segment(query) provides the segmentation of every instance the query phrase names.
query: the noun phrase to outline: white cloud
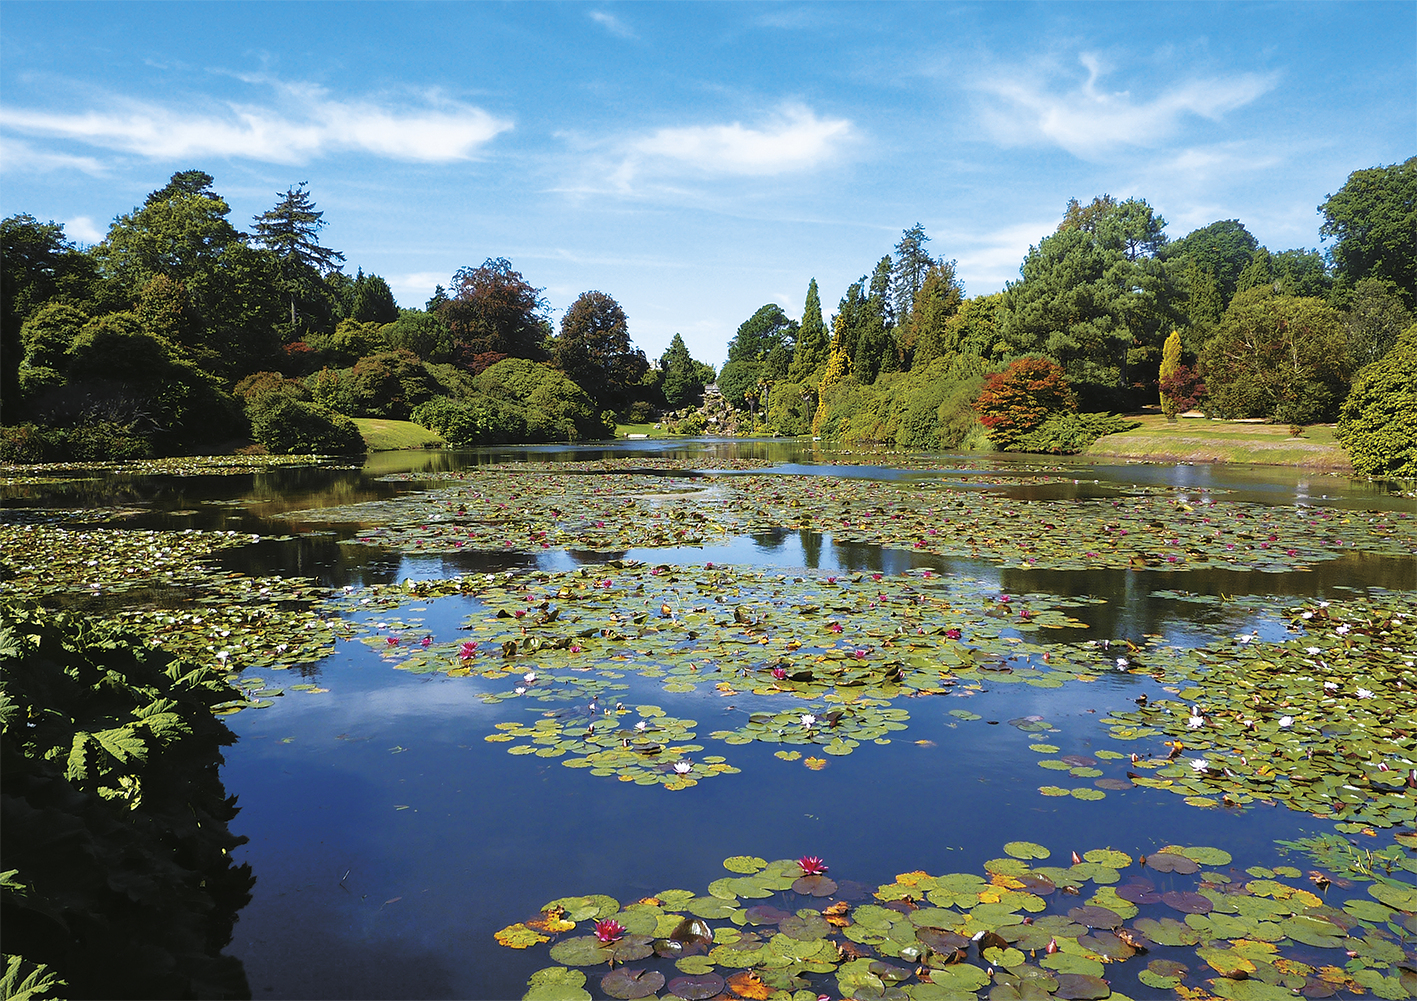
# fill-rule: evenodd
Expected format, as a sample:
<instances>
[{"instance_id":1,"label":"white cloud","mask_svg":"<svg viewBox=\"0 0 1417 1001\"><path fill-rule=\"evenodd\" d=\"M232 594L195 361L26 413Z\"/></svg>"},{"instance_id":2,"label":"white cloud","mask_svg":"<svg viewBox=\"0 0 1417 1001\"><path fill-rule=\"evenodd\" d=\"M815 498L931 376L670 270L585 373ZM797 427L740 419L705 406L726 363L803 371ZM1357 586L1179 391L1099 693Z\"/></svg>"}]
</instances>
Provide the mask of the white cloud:
<instances>
[{"instance_id":1,"label":"white cloud","mask_svg":"<svg viewBox=\"0 0 1417 1001\"><path fill-rule=\"evenodd\" d=\"M103 165L91 157L71 155L36 149L24 141L6 137L0 145L0 161L5 172L43 173L60 169L74 169L92 175L103 174Z\"/></svg>"},{"instance_id":2,"label":"white cloud","mask_svg":"<svg viewBox=\"0 0 1417 1001\"><path fill-rule=\"evenodd\" d=\"M355 150L401 161L444 162L471 159L480 147L513 125L478 108L428 93L420 102L335 99L321 87L250 78L247 82L268 84L276 90L276 101L265 104L228 102L199 109L176 103L166 105L120 97L108 99L103 107L72 114L0 106L0 126L27 134L65 139L154 159L178 159L217 155L295 165L332 152Z\"/></svg>"},{"instance_id":3,"label":"white cloud","mask_svg":"<svg viewBox=\"0 0 1417 1001\"><path fill-rule=\"evenodd\" d=\"M78 216L62 222L67 237L79 243L92 245L101 242L106 235L106 231L99 228L93 221L91 217L85 216Z\"/></svg>"},{"instance_id":4,"label":"white cloud","mask_svg":"<svg viewBox=\"0 0 1417 1001\"><path fill-rule=\"evenodd\" d=\"M1055 144L1085 160L1102 156L1121 146L1152 147L1176 134L1189 116L1216 121L1229 112L1252 102L1276 86L1276 75L1247 73L1231 77L1193 80L1173 85L1149 101L1135 100L1128 91L1109 92L1098 86L1107 70L1095 56L1086 53L1078 58L1087 71L1087 79L1069 91L1059 92L1032 72L1016 68L989 76L975 84L977 89L995 100L983 111L983 124L999 140L1011 145L1033 143Z\"/></svg>"},{"instance_id":5,"label":"white cloud","mask_svg":"<svg viewBox=\"0 0 1417 1001\"><path fill-rule=\"evenodd\" d=\"M618 37L626 39L632 39L637 37L635 32L627 25L614 15L604 11L594 10L588 13L589 18L599 24L612 34Z\"/></svg>"},{"instance_id":6,"label":"white cloud","mask_svg":"<svg viewBox=\"0 0 1417 1001\"><path fill-rule=\"evenodd\" d=\"M1001 290L1005 282L1019 280L1019 268L1029 249L1056 230L1057 218L1049 220L1012 224L981 235L974 232L944 235L957 257L958 273L965 283L967 292L970 296Z\"/></svg>"},{"instance_id":7,"label":"white cloud","mask_svg":"<svg viewBox=\"0 0 1417 1001\"><path fill-rule=\"evenodd\" d=\"M421 308L431 296L436 286L449 283L451 272L418 272L387 276L386 280L397 301L402 308Z\"/></svg>"},{"instance_id":8,"label":"white cloud","mask_svg":"<svg viewBox=\"0 0 1417 1001\"><path fill-rule=\"evenodd\" d=\"M771 176L811 170L833 160L853 134L852 122L845 119L819 117L803 105L786 104L761 126L745 126L741 123L662 128L650 134L630 139L624 143L625 157L614 177L624 187L640 173L692 173L715 176Z\"/></svg>"}]
</instances>

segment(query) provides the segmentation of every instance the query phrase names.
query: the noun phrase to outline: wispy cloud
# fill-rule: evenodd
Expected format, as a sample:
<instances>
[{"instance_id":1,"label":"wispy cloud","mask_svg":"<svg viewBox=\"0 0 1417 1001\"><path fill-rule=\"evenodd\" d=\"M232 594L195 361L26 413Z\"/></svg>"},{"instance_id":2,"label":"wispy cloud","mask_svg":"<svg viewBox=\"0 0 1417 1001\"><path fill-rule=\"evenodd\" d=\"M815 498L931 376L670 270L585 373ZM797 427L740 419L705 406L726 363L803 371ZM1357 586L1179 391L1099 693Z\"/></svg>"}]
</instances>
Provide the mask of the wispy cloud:
<instances>
[{"instance_id":1,"label":"wispy cloud","mask_svg":"<svg viewBox=\"0 0 1417 1001\"><path fill-rule=\"evenodd\" d=\"M600 10L592 10L587 14L590 19L603 27L612 34L618 37L626 39L632 39L637 37L635 31L614 15L608 12Z\"/></svg>"},{"instance_id":2,"label":"wispy cloud","mask_svg":"<svg viewBox=\"0 0 1417 1001\"><path fill-rule=\"evenodd\" d=\"M982 123L998 140L1010 145L1053 144L1087 160L1113 152L1118 147L1152 147L1178 134L1187 118L1196 117L1217 121L1227 113L1249 104L1276 86L1275 74L1244 73L1236 76L1186 80L1173 85L1149 100L1138 100L1127 91L1108 91L1099 84L1108 71L1096 56L1084 53L1078 60L1088 73L1085 80L1070 89L1060 90L1034 72L1016 67L989 75L976 83L976 89L987 96Z\"/></svg>"},{"instance_id":3,"label":"wispy cloud","mask_svg":"<svg viewBox=\"0 0 1417 1001\"><path fill-rule=\"evenodd\" d=\"M958 273L965 281L967 294L973 295L999 290L1006 282L1019 280L1019 268L1029 249L1056 229L1058 221L1053 219L1009 225L981 234L973 231L943 234L943 241L953 248L950 253L957 254Z\"/></svg>"},{"instance_id":4,"label":"wispy cloud","mask_svg":"<svg viewBox=\"0 0 1417 1001\"><path fill-rule=\"evenodd\" d=\"M22 140L6 137L0 145L0 159L6 172L43 173L60 169L72 169L93 175L104 173L103 165L92 157L72 155L37 149Z\"/></svg>"},{"instance_id":5,"label":"wispy cloud","mask_svg":"<svg viewBox=\"0 0 1417 1001\"><path fill-rule=\"evenodd\" d=\"M704 176L764 177L811 170L833 161L853 134L853 124L846 119L820 117L802 104L786 104L760 125L746 126L740 122L661 128L649 134L626 139L622 146L624 155L614 179L620 186L627 186L639 174L688 174Z\"/></svg>"},{"instance_id":6,"label":"wispy cloud","mask_svg":"<svg viewBox=\"0 0 1417 1001\"><path fill-rule=\"evenodd\" d=\"M115 96L100 101L101 106L74 114L0 106L0 127L32 136L52 137L152 159L176 159L218 155L296 165L332 153L355 150L394 160L437 163L469 159L498 134L512 128L512 123L472 106L428 92L416 100L339 100L317 85L244 77L247 83L264 84L274 89L274 100L265 103L209 102L203 109L177 103L164 104Z\"/></svg>"},{"instance_id":7,"label":"wispy cloud","mask_svg":"<svg viewBox=\"0 0 1417 1001\"><path fill-rule=\"evenodd\" d=\"M426 271L386 276L386 280L400 305L405 308L420 307L430 297L438 284L449 284L451 272L439 272Z\"/></svg>"}]
</instances>

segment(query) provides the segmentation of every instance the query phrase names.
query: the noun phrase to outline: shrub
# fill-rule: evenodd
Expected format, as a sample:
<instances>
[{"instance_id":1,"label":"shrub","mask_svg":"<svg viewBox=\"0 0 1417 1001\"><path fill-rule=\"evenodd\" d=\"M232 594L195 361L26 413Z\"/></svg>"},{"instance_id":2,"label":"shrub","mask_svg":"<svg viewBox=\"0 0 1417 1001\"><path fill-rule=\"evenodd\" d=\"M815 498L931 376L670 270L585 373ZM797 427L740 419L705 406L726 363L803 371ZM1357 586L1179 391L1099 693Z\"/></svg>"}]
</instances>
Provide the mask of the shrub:
<instances>
[{"instance_id":1,"label":"shrub","mask_svg":"<svg viewBox=\"0 0 1417 1001\"><path fill-rule=\"evenodd\" d=\"M1161 378L1159 386L1163 401L1170 401L1174 411L1167 412L1168 416L1183 413L1194 408L1206 394L1206 386L1195 368L1181 364L1168 374Z\"/></svg>"},{"instance_id":2,"label":"shrub","mask_svg":"<svg viewBox=\"0 0 1417 1001\"><path fill-rule=\"evenodd\" d=\"M646 423L654 419L655 409L648 400L637 400L628 407L623 416L623 423L638 424Z\"/></svg>"},{"instance_id":3,"label":"shrub","mask_svg":"<svg viewBox=\"0 0 1417 1001\"><path fill-rule=\"evenodd\" d=\"M285 397L293 400L306 401L310 400L310 393L303 383L297 380L286 378L277 372L258 372L247 376L238 382L234 388L232 395L248 408L264 409L276 397Z\"/></svg>"},{"instance_id":4,"label":"shrub","mask_svg":"<svg viewBox=\"0 0 1417 1001\"><path fill-rule=\"evenodd\" d=\"M96 461L141 459L151 457L153 450L150 441L131 424L100 420L80 424L68 429L65 434L65 446L66 458L75 461Z\"/></svg>"},{"instance_id":5,"label":"shrub","mask_svg":"<svg viewBox=\"0 0 1417 1001\"><path fill-rule=\"evenodd\" d=\"M406 419L413 408L435 395L438 386L416 355L406 350L396 350L376 353L360 358L349 374L352 407L346 412L360 416Z\"/></svg>"},{"instance_id":6,"label":"shrub","mask_svg":"<svg viewBox=\"0 0 1417 1001\"><path fill-rule=\"evenodd\" d=\"M0 428L0 462L16 464L29 464L60 461L65 455L65 434L62 429L37 426L31 423Z\"/></svg>"},{"instance_id":7,"label":"shrub","mask_svg":"<svg viewBox=\"0 0 1417 1001\"><path fill-rule=\"evenodd\" d=\"M1100 437L1141 427L1140 422L1128 420L1115 414L1066 412L1049 415L1039 427L1018 437L1010 447L1015 451L1058 454L1079 454Z\"/></svg>"},{"instance_id":8,"label":"shrub","mask_svg":"<svg viewBox=\"0 0 1417 1001\"><path fill-rule=\"evenodd\" d=\"M989 376L975 404L975 408L992 441L1002 449L1011 448L1020 436L1039 427L1051 414L1074 409L1077 404L1060 365L1052 359L1036 356L1028 356L1015 360L1002 372Z\"/></svg>"},{"instance_id":9,"label":"shrub","mask_svg":"<svg viewBox=\"0 0 1417 1001\"><path fill-rule=\"evenodd\" d=\"M240 695L215 671L186 664L110 624L66 613L4 609L0 611L0 702L5 722L0 744L6 878L0 882L6 953L49 967L69 984L65 997L250 997L240 960L220 955L253 882L248 865L233 866L229 851L244 842L227 828L237 809L220 781L221 748L235 739L211 709Z\"/></svg>"},{"instance_id":10,"label":"shrub","mask_svg":"<svg viewBox=\"0 0 1417 1001\"><path fill-rule=\"evenodd\" d=\"M614 437L613 420L606 420L586 393L562 373L547 365L520 358L507 358L493 365L473 379L476 390L501 399L517 403L525 408L528 440L542 442L591 440Z\"/></svg>"},{"instance_id":11,"label":"shrub","mask_svg":"<svg viewBox=\"0 0 1417 1001\"><path fill-rule=\"evenodd\" d=\"M476 394L468 399L457 400L441 397L425 402L414 409L411 420L439 434L454 448L464 448L521 441L526 439L527 426L523 408L513 402L482 394Z\"/></svg>"},{"instance_id":12,"label":"shrub","mask_svg":"<svg viewBox=\"0 0 1417 1001\"><path fill-rule=\"evenodd\" d=\"M708 427L707 419L702 413L694 412L679 420L666 423L666 430L672 434L690 436L702 435Z\"/></svg>"},{"instance_id":13,"label":"shrub","mask_svg":"<svg viewBox=\"0 0 1417 1001\"><path fill-rule=\"evenodd\" d=\"M1348 451L1355 471L1365 474L1417 478L1417 383L1413 374L1417 369L1417 324L1400 334L1396 344L1379 360L1360 369L1343 404L1335 435Z\"/></svg>"},{"instance_id":14,"label":"shrub","mask_svg":"<svg viewBox=\"0 0 1417 1001\"><path fill-rule=\"evenodd\" d=\"M767 410L767 423L770 430L778 435L797 436L810 434L817 393L797 383L780 382L773 385L770 391Z\"/></svg>"},{"instance_id":15,"label":"shrub","mask_svg":"<svg viewBox=\"0 0 1417 1001\"><path fill-rule=\"evenodd\" d=\"M31 367L62 370L66 363L66 353L89 319L87 315L74 307L61 303L52 303L43 307L26 321L20 331L25 353L25 359Z\"/></svg>"},{"instance_id":16,"label":"shrub","mask_svg":"<svg viewBox=\"0 0 1417 1001\"><path fill-rule=\"evenodd\" d=\"M364 441L353 421L344 416L319 405L278 397L266 408L258 411L252 418L252 436L272 454L325 454L340 455L362 453L366 450Z\"/></svg>"}]
</instances>

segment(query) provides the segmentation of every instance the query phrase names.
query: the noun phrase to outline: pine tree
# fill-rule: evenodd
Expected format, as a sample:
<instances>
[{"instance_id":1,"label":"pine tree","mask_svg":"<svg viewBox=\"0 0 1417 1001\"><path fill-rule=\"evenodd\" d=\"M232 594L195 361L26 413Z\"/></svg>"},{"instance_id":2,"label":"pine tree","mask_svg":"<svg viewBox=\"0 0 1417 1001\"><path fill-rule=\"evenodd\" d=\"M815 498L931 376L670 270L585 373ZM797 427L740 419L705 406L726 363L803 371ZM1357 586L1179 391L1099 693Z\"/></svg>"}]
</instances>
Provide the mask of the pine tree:
<instances>
[{"instance_id":1,"label":"pine tree","mask_svg":"<svg viewBox=\"0 0 1417 1001\"><path fill-rule=\"evenodd\" d=\"M904 231L900 242L896 245L892 279L892 290L894 302L894 311L900 325L904 325L910 313L930 267L935 263L924 246L930 239L925 233L922 225L917 222L914 226Z\"/></svg>"},{"instance_id":2,"label":"pine tree","mask_svg":"<svg viewBox=\"0 0 1417 1001\"><path fill-rule=\"evenodd\" d=\"M830 350L825 324L823 320L817 282L812 278L809 283L794 355L788 378L794 382L802 382L824 365Z\"/></svg>"},{"instance_id":3,"label":"pine tree","mask_svg":"<svg viewBox=\"0 0 1417 1001\"><path fill-rule=\"evenodd\" d=\"M272 251L280 260L290 306L290 317L292 328L297 324L297 300L310 294L320 278L331 272L338 271L345 255L319 244L318 231L326 224L306 189L308 182L301 181L298 186L288 189L274 208L254 218L256 242Z\"/></svg>"}]
</instances>

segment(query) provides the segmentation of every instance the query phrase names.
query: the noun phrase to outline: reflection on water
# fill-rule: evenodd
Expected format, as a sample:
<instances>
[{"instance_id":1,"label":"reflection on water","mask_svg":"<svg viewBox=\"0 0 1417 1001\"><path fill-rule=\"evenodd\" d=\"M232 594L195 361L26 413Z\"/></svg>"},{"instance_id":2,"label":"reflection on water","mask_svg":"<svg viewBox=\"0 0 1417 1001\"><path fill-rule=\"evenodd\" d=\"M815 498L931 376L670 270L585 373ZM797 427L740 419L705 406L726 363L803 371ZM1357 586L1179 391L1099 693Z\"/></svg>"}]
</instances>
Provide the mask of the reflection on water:
<instances>
[{"instance_id":1,"label":"reflection on water","mask_svg":"<svg viewBox=\"0 0 1417 1001\"><path fill-rule=\"evenodd\" d=\"M481 702L488 683L393 670L368 645L344 641L316 671L324 694L289 693L270 708L230 718L242 740L229 753L223 776L243 807L232 828L252 839L239 853L259 878L229 951L243 960L256 997L516 997L546 955L496 947L491 933L567 893L610 892L626 900L674 886L701 887L724 874L719 860L740 853L772 858L817 854L830 859L833 875L877 883L911 870L974 872L1009 839L1041 840L1056 848L1111 846L1137 855L1169 842L1220 845L1257 865L1277 862L1273 839L1323 830L1323 822L1279 808L1205 812L1150 789L1114 790L1098 803L1044 799L1031 735L1003 723L1021 716L1042 715L1062 753L1086 754L1111 742L1097 719L1159 690L1149 677L1120 673L1050 691L986 679L978 692L908 700L909 730L888 745L866 746L817 773L775 758L766 744L720 747L707 733L740 727L764 702L711 689L676 695L632 673L620 680L626 705L649 703L687 720L743 773L677 793L601 779L536 756L515 757L484 738L498 721L530 722L542 708ZM709 440L376 454L360 469L299 468L228 476L121 476L4 489L5 510L125 508L135 512L125 526L248 530L264 537L258 544L220 554L219 566L247 574L310 577L337 588L503 571L562 571L622 558L646 562L888 574L927 569L1004 593L1103 597L1076 613L1090 628L1051 631L1044 641L1167 639L1195 644L1269 622L1246 597L1336 597L1349 588L1417 589L1413 561L1357 553L1299 572L1001 569L989 563L837 541L827 532L781 529L685 548L409 556L341 542L358 526L292 524L285 512L394 497L419 488L416 482L377 479L393 473L452 472L510 460L581 462L629 456L731 466L749 461L781 462L780 475L939 480L970 489L1000 490L1021 502L1128 496L1135 488L1163 485L1271 504L1410 511L1412 501L1346 477L1258 467L1118 464L1075 459L842 452L799 440ZM398 612L440 642L461 637L472 600L451 597ZM1156 592L1232 596L1233 602L1200 605ZM985 718L965 723L947 713L962 706ZM296 676L264 671L271 684L290 684Z\"/></svg>"}]
</instances>

